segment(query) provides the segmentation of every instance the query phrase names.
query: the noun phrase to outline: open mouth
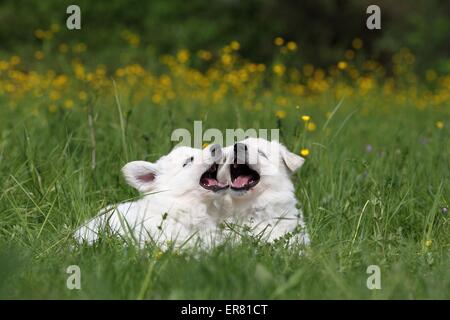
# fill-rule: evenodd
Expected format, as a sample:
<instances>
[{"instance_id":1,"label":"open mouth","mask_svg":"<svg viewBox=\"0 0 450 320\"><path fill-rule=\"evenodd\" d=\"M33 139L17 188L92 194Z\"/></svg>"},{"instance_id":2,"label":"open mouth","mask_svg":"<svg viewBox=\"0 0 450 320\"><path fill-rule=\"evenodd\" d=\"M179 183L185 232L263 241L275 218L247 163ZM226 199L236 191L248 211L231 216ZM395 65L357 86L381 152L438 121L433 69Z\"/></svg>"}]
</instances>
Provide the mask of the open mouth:
<instances>
[{"instance_id":1,"label":"open mouth","mask_svg":"<svg viewBox=\"0 0 450 320\"><path fill-rule=\"evenodd\" d=\"M231 185L231 189L237 191L244 190L248 190L255 186L259 183L260 179L260 175L256 171L252 169L246 164L235 164L230 165Z\"/></svg>"},{"instance_id":2,"label":"open mouth","mask_svg":"<svg viewBox=\"0 0 450 320\"><path fill-rule=\"evenodd\" d=\"M204 172L200 178L200 180L199 184L204 188L211 191L216 192L227 189L230 186L222 184L217 180L217 178L218 164L214 163L206 172Z\"/></svg>"}]
</instances>

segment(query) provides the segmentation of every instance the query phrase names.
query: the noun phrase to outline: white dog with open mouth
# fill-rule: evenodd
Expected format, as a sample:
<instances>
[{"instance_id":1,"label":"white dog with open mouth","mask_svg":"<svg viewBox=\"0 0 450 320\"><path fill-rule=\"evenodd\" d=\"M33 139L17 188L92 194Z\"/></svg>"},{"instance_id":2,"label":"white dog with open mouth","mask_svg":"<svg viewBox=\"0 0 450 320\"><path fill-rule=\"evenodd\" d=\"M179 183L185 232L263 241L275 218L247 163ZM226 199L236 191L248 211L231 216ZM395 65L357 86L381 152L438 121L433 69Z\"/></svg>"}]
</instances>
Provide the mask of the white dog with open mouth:
<instances>
[{"instance_id":1,"label":"white dog with open mouth","mask_svg":"<svg viewBox=\"0 0 450 320\"><path fill-rule=\"evenodd\" d=\"M249 138L223 149L226 160L225 164L219 167L217 178L220 184L230 186L225 196L218 200L223 202L222 213L226 219L237 227L243 225L255 235L266 241L272 241L292 232L295 242L306 245L310 242L305 226L302 211L297 208L297 200L294 193L294 186L291 180L291 175L305 163L303 158L291 152L284 146L277 141L270 141L260 138Z\"/></svg>"},{"instance_id":2,"label":"white dog with open mouth","mask_svg":"<svg viewBox=\"0 0 450 320\"><path fill-rule=\"evenodd\" d=\"M75 237L78 242L86 242L91 244L99 239L100 234L106 232L130 239L141 245L148 241L153 241L157 244L164 247L171 242L176 246L180 246L188 242L193 243L198 240L205 241L213 240L220 215L219 209L214 206L215 201L222 191L228 188L228 185L221 185L216 178L218 165L222 157L222 150L219 145L213 145L201 150L188 147L179 147L174 149L167 155L162 157L155 163L140 161L130 162L123 167L122 172L128 184L144 194L143 198L136 201L123 203L105 208L98 216L89 221L75 232ZM192 238L197 234L202 236Z\"/></svg>"}]
</instances>

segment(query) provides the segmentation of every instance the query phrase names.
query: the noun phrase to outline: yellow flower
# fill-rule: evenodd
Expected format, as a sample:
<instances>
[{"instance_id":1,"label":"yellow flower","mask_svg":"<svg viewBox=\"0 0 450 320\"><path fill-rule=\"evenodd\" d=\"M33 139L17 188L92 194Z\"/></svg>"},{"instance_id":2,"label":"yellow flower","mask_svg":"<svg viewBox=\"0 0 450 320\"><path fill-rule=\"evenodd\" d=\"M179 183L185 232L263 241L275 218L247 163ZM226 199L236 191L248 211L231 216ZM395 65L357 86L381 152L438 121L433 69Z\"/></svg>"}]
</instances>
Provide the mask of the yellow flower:
<instances>
[{"instance_id":1,"label":"yellow flower","mask_svg":"<svg viewBox=\"0 0 450 320\"><path fill-rule=\"evenodd\" d=\"M282 119L284 119L285 118L287 114L286 111L282 110L277 110L275 114L277 118Z\"/></svg>"},{"instance_id":2,"label":"yellow flower","mask_svg":"<svg viewBox=\"0 0 450 320\"><path fill-rule=\"evenodd\" d=\"M81 80L85 78L85 70L82 64L78 63L77 62L74 66L74 71L76 78Z\"/></svg>"},{"instance_id":3,"label":"yellow flower","mask_svg":"<svg viewBox=\"0 0 450 320\"><path fill-rule=\"evenodd\" d=\"M42 29L39 29L35 30L34 34L36 38L41 39L43 39L45 36L45 31L42 30Z\"/></svg>"},{"instance_id":4,"label":"yellow flower","mask_svg":"<svg viewBox=\"0 0 450 320\"><path fill-rule=\"evenodd\" d=\"M160 251L158 251L155 255L155 259L157 260L161 259L162 255L163 257L164 252Z\"/></svg>"},{"instance_id":5,"label":"yellow flower","mask_svg":"<svg viewBox=\"0 0 450 320\"><path fill-rule=\"evenodd\" d=\"M69 46L66 44L60 44L58 48L59 52L63 53L67 53L69 49Z\"/></svg>"},{"instance_id":6,"label":"yellow flower","mask_svg":"<svg viewBox=\"0 0 450 320\"><path fill-rule=\"evenodd\" d=\"M156 104L160 104L162 99L160 95L156 93L152 96L152 102Z\"/></svg>"},{"instance_id":7,"label":"yellow flower","mask_svg":"<svg viewBox=\"0 0 450 320\"><path fill-rule=\"evenodd\" d=\"M177 60L181 63L186 63L189 59L189 55L190 57L189 51L185 49L181 49L183 50L178 51L177 56Z\"/></svg>"},{"instance_id":8,"label":"yellow flower","mask_svg":"<svg viewBox=\"0 0 450 320\"><path fill-rule=\"evenodd\" d=\"M53 33L50 31L45 31L44 34L44 38L51 39L53 38Z\"/></svg>"},{"instance_id":9,"label":"yellow flower","mask_svg":"<svg viewBox=\"0 0 450 320\"><path fill-rule=\"evenodd\" d=\"M115 71L115 75L118 77L122 77L125 76L125 70L122 68L120 68Z\"/></svg>"},{"instance_id":10,"label":"yellow flower","mask_svg":"<svg viewBox=\"0 0 450 320\"><path fill-rule=\"evenodd\" d=\"M170 87L172 83L172 82L171 78L167 75L165 75L165 74L161 76L160 79L161 84L165 87Z\"/></svg>"},{"instance_id":11,"label":"yellow flower","mask_svg":"<svg viewBox=\"0 0 450 320\"><path fill-rule=\"evenodd\" d=\"M305 64L303 67L303 73L307 76L311 76L313 74L314 70L314 66L311 64Z\"/></svg>"},{"instance_id":12,"label":"yellow flower","mask_svg":"<svg viewBox=\"0 0 450 320\"><path fill-rule=\"evenodd\" d=\"M315 131L316 129L316 124L312 122L309 122L306 127L307 127L307 130L310 131Z\"/></svg>"},{"instance_id":13,"label":"yellow flower","mask_svg":"<svg viewBox=\"0 0 450 320\"><path fill-rule=\"evenodd\" d=\"M266 70L266 66L263 64L258 64L257 67L257 71L260 72L264 72Z\"/></svg>"},{"instance_id":14,"label":"yellow flower","mask_svg":"<svg viewBox=\"0 0 450 320\"><path fill-rule=\"evenodd\" d=\"M69 99L68 99L64 101L64 106L65 108L70 110L71 109L73 108L74 104L73 100Z\"/></svg>"},{"instance_id":15,"label":"yellow flower","mask_svg":"<svg viewBox=\"0 0 450 320\"><path fill-rule=\"evenodd\" d=\"M232 56L229 54L223 54L221 58L221 60L224 65L228 65L231 64L232 60Z\"/></svg>"},{"instance_id":16,"label":"yellow flower","mask_svg":"<svg viewBox=\"0 0 450 320\"><path fill-rule=\"evenodd\" d=\"M232 41L230 45L231 49L234 50L239 50L240 48L240 43L237 41Z\"/></svg>"},{"instance_id":17,"label":"yellow flower","mask_svg":"<svg viewBox=\"0 0 450 320\"><path fill-rule=\"evenodd\" d=\"M433 242L431 241L433 240L426 240L425 242L425 246L429 248L430 247L431 247Z\"/></svg>"},{"instance_id":18,"label":"yellow flower","mask_svg":"<svg viewBox=\"0 0 450 320\"><path fill-rule=\"evenodd\" d=\"M276 104L280 106L286 106L288 103L288 99L286 97L280 96L281 97L277 97L276 100Z\"/></svg>"},{"instance_id":19,"label":"yellow flower","mask_svg":"<svg viewBox=\"0 0 450 320\"><path fill-rule=\"evenodd\" d=\"M325 74L324 70L323 70L319 68L320 69L317 69L314 73L314 79L317 80L323 80L325 76Z\"/></svg>"},{"instance_id":20,"label":"yellow flower","mask_svg":"<svg viewBox=\"0 0 450 320\"><path fill-rule=\"evenodd\" d=\"M52 101L56 101L56 100L60 99L61 96L59 92L55 90L52 90L49 95L49 96Z\"/></svg>"},{"instance_id":21,"label":"yellow flower","mask_svg":"<svg viewBox=\"0 0 450 320\"><path fill-rule=\"evenodd\" d=\"M308 115L304 115L300 118L305 122L306 122L310 121L311 117Z\"/></svg>"},{"instance_id":22,"label":"yellow flower","mask_svg":"<svg viewBox=\"0 0 450 320\"><path fill-rule=\"evenodd\" d=\"M352 50L346 50L344 56L347 60L350 60L354 58L354 53L356 53Z\"/></svg>"},{"instance_id":23,"label":"yellow flower","mask_svg":"<svg viewBox=\"0 0 450 320\"><path fill-rule=\"evenodd\" d=\"M55 104L51 104L48 108L48 111L51 113L55 113L58 109L56 105Z\"/></svg>"},{"instance_id":24,"label":"yellow flower","mask_svg":"<svg viewBox=\"0 0 450 320\"><path fill-rule=\"evenodd\" d=\"M15 91L16 87L11 83L7 83L5 87L6 92L10 92L11 93Z\"/></svg>"},{"instance_id":25,"label":"yellow flower","mask_svg":"<svg viewBox=\"0 0 450 320\"><path fill-rule=\"evenodd\" d=\"M19 64L21 60L20 57L16 56L12 56L10 60L11 65L14 65L12 66Z\"/></svg>"},{"instance_id":26,"label":"yellow flower","mask_svg":"<svg viewBox=\"0 0 450 320\"><path fill-rule=\"evenodd\" d=\"M107 71L105 66L103 65L98 65L95 71L96 76L100 77L104 77L106 75L106 71ZM128 68L130 68L130 72L136 74L139 72L139 68L137 65L133 65Z\"/></svg>"},{"instance_id":27,"label":"yellow flower","mask_svg":"<svg viewBox=\"0 0 450 320\"><path fill-rule=\"evenodd\" d=\"M284 74L285 70L285 66L282 64L275 64L273 67L273 71L276 75L280 76Z\"/></svg>"},{"instance_id":28,"label":"yellow flower","mask_svg":"<svg viewBox=\"0 0 450 320\"><path fill-rule=\"evenodd\" d=\"M298 48L296 43L292 41L289 41L287 44L287 49L291 51L296 51L297 49Z\"/></svg>"},{"instance_id":29,"label":"yellow flower","mask_svg":"<svg viewBox=\"0 0 450 320\"><path fill-rule=\"evenodd\" d=\"M52 25L51 23L50 30L54 33L55 33L59 32L60 28L60 26L58 24L54 23Z\"/></svg>"},{"instance_id":30,"label":"yellow flower","mask_svg":"<svg viewBox=\"0 0 450 320\"><path fill-rule=\"evenodd\" d=\"M280 37L276 37L274 40L274 44L278 46L282 46L284 43L284 39Z\"/></svg>"},{"instance_id":31,"label":"yellow flower","mask_svg":"<svg viewBox=\"0 0 450 320\"><path fill-rule=\"evenodd\" d=\"M349 70L349 74L352 79L357 79L359 77L359 73L357 69L353 68L352 68L350 69Z\"/></svg>"},{"instance_id":32,"label":"yellow flower","mask_svg":"<svg viewBox=\"0 0 450 320\"><path fill-rule=\"evenodd\" d=\"M300 154L301 156L305 157L309 156L310 152L310 150L306 148L302 148L304 149L301 149Z\"/></svg>"},{"instance_id":33,"label":"yellow flower","mask_svg":"<svg viewBox=\"0 0 450 320\"><path fill-rule=\"evenodd\" d=\"M211 59L212 57L212 56L211 52L204 50L200 50L197 54L200 59L207 61Z\"/></svg>"},{"instance_id":34,"label":"yellow flower","mask_svg":"<svg viewBox=\"0 0 450 320\"><path fill-rule=\"evenodd\" d=\"M36 51L34 55L37 60L42 60L44 57L44 55L42 51Z\"/></svg>"},{"instance_id":35,"label":"yellow flower","mask_svg":"<svg viewBox=\"0 0 450 320\"><path fill-rule=\"evenodd\" d=\"M87 99L87 95L85 91L80 91L78 94L79 99L83 101L85 101Z\"/></svg>"},{"instance_id":36,"label":"yellow flower","mask_svg":"<svg viewBox=\"0 0 450 320\"><path fill-rule=\"evenodd\" d=\"M337 66L339 66L337 67L341 70L343 70L347 68L347 62L343 61L340 61Z\"/></svg>"},{"instance_id":37,"label":"yellow flower","mask_svg":"<svg viewBox=\"0 0 450 320\"><path fill-rule=\"evenodd\" d=\"M128 39L128 43L132 46L136 48L137 47L139 46L140 42L140 37L138 35L132 34L134 35L130 35Z\"/></svg>"},{"instance_id":38,"label":"yellow flower","mask_svg":"<svg viewBox=\"0 0 450 320\"><path fill-rule=\"evenodd\" d=\"M86 51L87 47L84 43L78 43L74 46L73 51L76 53L81 53L85 51Z\"/></svg>"},{"instance_id":39,"label":"yellow flower","mask_svg":"<svg viewBox=\"0 0 450 320\"><path fill-rule=\"evenodd\" d=\"M444 122L442 121L437 121L436 124L435 124L438 129L443 129L444 127Z\"/></svg>"},{"instance_id":40,"label":"yellow flower","mask_svg":"<svg viewBox=\"0 0 450 320\"><path fill-rule=\"evenodd\" d=\"M0 60L0 71L7 70L9 67L9 63L5 61Z\"/></svg>"},{"instance_id":41,"label":"yellow flower","mask_svg":"<svg viewBox=\"0 0 450 320\"><path fill-rule=\"evenodd\" d=\"M363 44L363 41L359 38L355 38L352 42L352 44L353 48L357 50L362 48Z\"/></svg>"},{"instance_id":42,"label":"yellow flower","mask_svg":"<svg viewBox=\"0 0 450 320\"><path fill-rule=\"evenodd\" d=\"M90 72L89 71L86 75L85 79L89 82L92 82L94 79L94 74ZM79 78L80 79L82 80L84 77L84 75Z\"/></svg>"},{"instance_id":43,"label":"yellow flower","mask_svg":"<svg viewBox=\"0 0 450 320\"><path fill-rule=\"evenodd\" d=\"M207 143L203 143L202 148L205 148L209 146L209 144Z\"/></svg>"},{"instance_id":44,"label":"yellow flower","mask_svg":"<svg viewBox=\"0 0 450 320\"><path fill-rule=\"evenodd\" d=\"M67 83L69 79L68 78L66 75L60 75L53 80L53 85L56 87L64 87Z\"/></svg>"}]
</instances>

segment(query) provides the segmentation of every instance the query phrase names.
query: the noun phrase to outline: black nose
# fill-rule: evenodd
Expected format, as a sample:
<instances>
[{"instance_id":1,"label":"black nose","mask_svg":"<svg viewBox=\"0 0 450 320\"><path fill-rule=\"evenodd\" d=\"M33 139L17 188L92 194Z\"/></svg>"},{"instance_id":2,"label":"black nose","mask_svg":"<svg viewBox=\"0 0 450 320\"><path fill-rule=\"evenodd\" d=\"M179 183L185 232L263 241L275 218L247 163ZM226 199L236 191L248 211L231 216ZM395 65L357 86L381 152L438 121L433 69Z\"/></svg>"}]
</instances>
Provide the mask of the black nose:
<instances>
[{"instance_id":1,"label":"black nose","mask_svg":"<svg viewBox=\"0 0 450 320\"><path fill-rule=\"evenodd\" d=\"M211 157L215 160L219 159L222 155L222 153L221 146L219 144L215 144L210 147Z\"/></svg>"},{"instance_id":2,"label":"black nose","mask_svg":"<svg viewBox=\"0 0 450 320\"><path fill-rule=\"evenodd\" d=\"M240 164L244 164L246 163L247 151L248 149L246 145L242 143L236 143L233 148L234 150L234 163Z\"/></svg>"}]
</instances>

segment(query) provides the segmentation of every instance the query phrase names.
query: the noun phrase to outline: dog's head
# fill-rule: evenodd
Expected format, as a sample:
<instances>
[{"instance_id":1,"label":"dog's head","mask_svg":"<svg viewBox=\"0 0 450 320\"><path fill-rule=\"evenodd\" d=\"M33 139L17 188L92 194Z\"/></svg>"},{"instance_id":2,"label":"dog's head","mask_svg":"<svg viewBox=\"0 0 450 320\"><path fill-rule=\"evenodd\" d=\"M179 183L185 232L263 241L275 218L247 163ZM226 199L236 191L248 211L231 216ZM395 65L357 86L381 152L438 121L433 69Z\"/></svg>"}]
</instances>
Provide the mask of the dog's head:
<instances>
[{"instance_id":1,"label":"dog's head","mask_svg":"<svg viewBox=\"0 0 450 320\"><path fill-rule=\"evenodd\" d=\"M204 149L196 149L188 147L177 147L154 163L143 161L135 161L128 163L122 168L122 172L128 184L142 193L151 193L162 192L171 196L180 197L187 195L204 199L204 197L213 199L215 195L228 188L228 185L222 185L217 180L217 175L218 163L222 162L223 153L220 145L211 145Z\"/></svg>"},{"instance_id":2,"label":"dog's head","mask_svg":"<svg viewBox=\"0 0 450 320\"><path fill-rule=\"evenodd\" d=\"M218 178L221 184L229 184L229 192L234 197L256 196L260 194L265 190L285 190L292 187L290 176L301 167L304 162L303 158L287 150L287 148L277 141L268 141L262 138L249 138L223 149L224 156L226 163L219 168Z\"/></svg>"}]
</instances>

